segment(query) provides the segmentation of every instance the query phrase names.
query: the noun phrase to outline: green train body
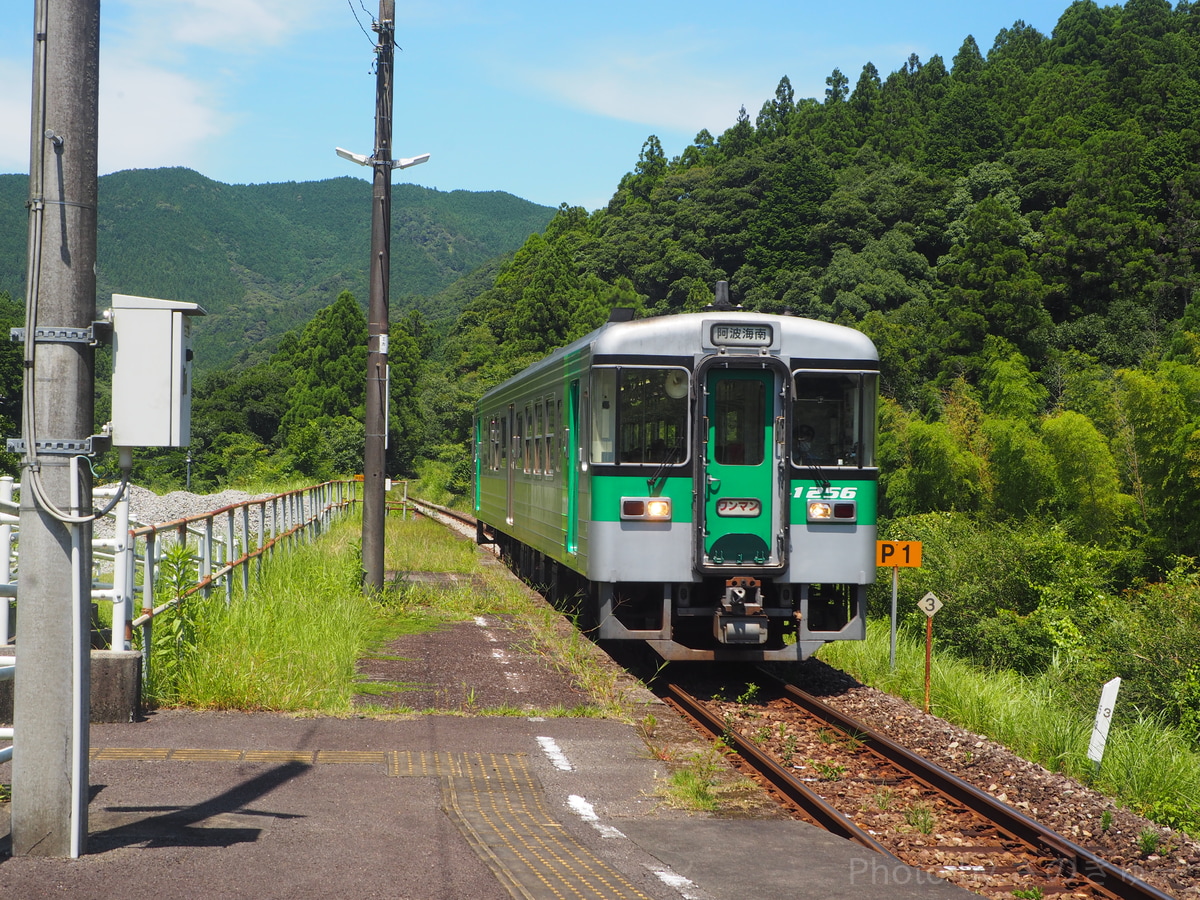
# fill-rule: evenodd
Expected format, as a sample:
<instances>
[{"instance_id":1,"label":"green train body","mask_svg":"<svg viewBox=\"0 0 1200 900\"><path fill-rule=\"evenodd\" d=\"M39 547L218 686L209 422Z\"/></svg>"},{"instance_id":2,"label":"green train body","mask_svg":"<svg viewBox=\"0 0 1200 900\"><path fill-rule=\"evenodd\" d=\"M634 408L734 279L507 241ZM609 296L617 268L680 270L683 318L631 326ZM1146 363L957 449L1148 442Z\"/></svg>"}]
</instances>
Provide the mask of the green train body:
<instances>
[{"instance_id":1,"label":"green train body","mask_svg":"<svg viewBox=\"0 0 1200 900\"><path fill-rule=\"evenodd\" d=\"M603 639L645 641L666 659L793 660L806 658L825 642L865 637L866 586L875 579L877 472L874 459L879 355L869 338L852 329L802 318L713 309L700 313L609 323L488 392L477 405L475 423L475 508L481 541L494 541L522 574L555 595L581 597L583 621Z\"/></svg>"}]
</instances>

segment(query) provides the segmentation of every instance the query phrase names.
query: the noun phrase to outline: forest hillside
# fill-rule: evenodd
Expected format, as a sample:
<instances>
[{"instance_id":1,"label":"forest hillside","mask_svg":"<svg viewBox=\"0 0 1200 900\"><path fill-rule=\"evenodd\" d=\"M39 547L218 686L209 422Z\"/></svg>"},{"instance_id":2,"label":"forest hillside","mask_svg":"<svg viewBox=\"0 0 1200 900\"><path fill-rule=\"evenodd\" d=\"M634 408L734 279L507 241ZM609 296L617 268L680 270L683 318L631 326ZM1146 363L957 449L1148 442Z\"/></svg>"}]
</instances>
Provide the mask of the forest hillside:
<instances>
[{"instance_id":1,"label":"forest hillside","mask_svg":"<svg viewBox=\"0 0 1200 900\"><path fill-rule=\"evenodd\" d=\"M197 367L203 372L224 368L239 359L262 359L286 332L306 321L347 289L366 303L372 184L349 176L320 182L227 186L184 168L119 171L99 178L97 287L101 309L113 292L198 302L209 314L196 333ZM438 316L458 312L425 306L425 300L494 258L514 251L530 233L543 229L554 211L502 192L441 192L409 184L393 186L392 309L418 308ZM16 298L24 295L26 255L28 177L0 174L0 288Z\"/></svg>"}]
</instances>

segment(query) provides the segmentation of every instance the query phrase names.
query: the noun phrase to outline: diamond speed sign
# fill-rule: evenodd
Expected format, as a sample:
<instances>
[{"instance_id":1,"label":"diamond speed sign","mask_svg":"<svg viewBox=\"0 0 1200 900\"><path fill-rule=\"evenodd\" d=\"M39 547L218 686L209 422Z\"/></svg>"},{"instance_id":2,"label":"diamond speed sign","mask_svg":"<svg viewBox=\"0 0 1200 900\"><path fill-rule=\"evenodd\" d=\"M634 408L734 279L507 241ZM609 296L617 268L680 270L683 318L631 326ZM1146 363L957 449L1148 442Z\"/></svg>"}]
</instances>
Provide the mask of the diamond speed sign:
<instances>
[{"instance_id":1,"label":"diamond speed sign","mask_svg":"<svg viewBox=\"0 0 1200 900\"><path fill-rule=\"evenodd\" d=\"M943 603L931 592L929 592L917 602L918 607L929 617L931 618L943 607Z\"/></svg>"}]
</instances>

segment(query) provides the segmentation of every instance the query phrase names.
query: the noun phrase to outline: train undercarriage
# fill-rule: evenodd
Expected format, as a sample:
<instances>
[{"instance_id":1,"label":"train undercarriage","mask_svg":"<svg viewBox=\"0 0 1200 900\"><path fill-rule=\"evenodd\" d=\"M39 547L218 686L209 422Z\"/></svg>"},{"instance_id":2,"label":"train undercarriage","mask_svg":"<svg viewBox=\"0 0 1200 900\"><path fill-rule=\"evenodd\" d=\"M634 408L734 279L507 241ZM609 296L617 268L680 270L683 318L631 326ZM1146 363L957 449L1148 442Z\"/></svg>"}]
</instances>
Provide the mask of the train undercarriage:
<instances>
[{"instance_id":1,"label":"train undercarriage","mask_svg":"<svg viewBox=\"0 0 1200 900\"><path fill-rule=\"evenodd\" d=\"M829 640L862 639L865 626L865 585L779 583L752 575L711 576L692 582L592 582L548 556L499 532L485 536L481 530L480 543L497 543L503 559L516 574L546 597L556 608L573 617L584 633L596 640L642 641L667 660L791 661L806 659Z\"/></svg>"}]
</instances>

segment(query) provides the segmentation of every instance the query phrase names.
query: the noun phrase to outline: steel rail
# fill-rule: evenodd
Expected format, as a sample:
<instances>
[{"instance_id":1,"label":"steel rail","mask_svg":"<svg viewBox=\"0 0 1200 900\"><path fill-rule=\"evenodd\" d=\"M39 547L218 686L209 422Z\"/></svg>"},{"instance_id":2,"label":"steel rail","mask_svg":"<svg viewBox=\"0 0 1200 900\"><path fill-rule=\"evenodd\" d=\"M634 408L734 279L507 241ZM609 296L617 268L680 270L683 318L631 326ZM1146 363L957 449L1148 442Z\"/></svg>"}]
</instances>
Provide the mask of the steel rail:
<instances>
[{"instance_id":1,"label":"steel rail","mask_svg":"<svg viewBox=\"0 0 1200 900\"><path fill-rule=\"evenodd\" d=\"M408 505L419 509L431 510L438 514L454 519L463 524L474 527L477 521L474 517L468 514L424 500L409 497L407 501ZM391 503L388 508L393 509L401 508L401 504Z\"/></svg>"},{"instance_id":2,"label":"steel rail","mask_svg":"<svg viewBox=\"0 0 1200 900\"><path fill-rule=\"evenodd\" d=\"M866 747L927 785L988 820L1000 829L1038 852L1049 854L1063 860L1062 876L1076 875L1089 881L1099 890L1121 900L1174 900L1170 896L1001 802L985 792L910 751L884 735L823 703L814 696L792 685L783 685L783 692L789 700L812 715L862 742Z\"/></svg>"},{"instance_id":3,"label":"steel rail","mask_svg":"<svg viewBox=\"0 0 1200 900\"><path fill-rule=\"evenodd\" d=\"M671 683L666 690L667 698L685 715L706 731L730 744L752 769L824 829L877 852L890 860L900 861L870 835L791 775L773 760L739 735L728 730L720 719L701 702L677 685Z\"/></svg>"}]
</instances>

